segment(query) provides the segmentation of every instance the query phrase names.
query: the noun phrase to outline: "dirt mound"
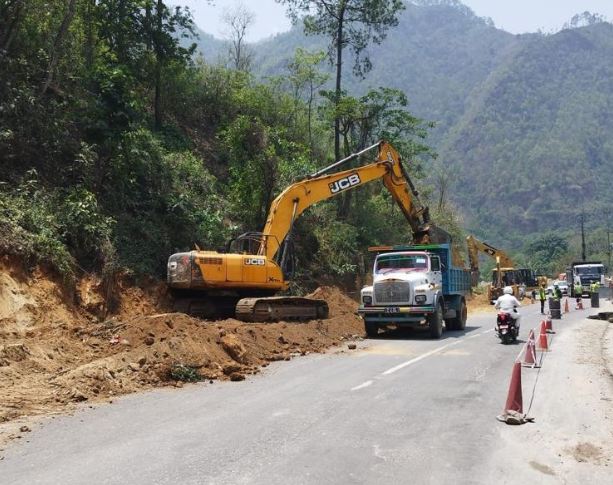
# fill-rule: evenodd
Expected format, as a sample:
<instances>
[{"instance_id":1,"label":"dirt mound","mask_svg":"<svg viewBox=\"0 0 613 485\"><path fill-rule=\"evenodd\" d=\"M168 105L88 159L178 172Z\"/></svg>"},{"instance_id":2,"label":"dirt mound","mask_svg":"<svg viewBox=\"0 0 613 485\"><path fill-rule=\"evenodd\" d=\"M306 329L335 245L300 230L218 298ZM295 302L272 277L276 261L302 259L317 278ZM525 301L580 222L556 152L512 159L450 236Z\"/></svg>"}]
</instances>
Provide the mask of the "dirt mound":
<instances>
[{"instance_id":1,"label":"dirt mound","mask_svg":"<svg viewBox=\"0 0 613 485\"><path fill-rule=\"evenodd\" d=\"M246 375L256 373L271 361L288 360L294 356L323 351L341 340L363 335L363 325L355 313L358 304L335 288L321 287L310 296L326 299L330 306L330 318L304 323L247 324L233 319L215 322L205 321L182 314L165 312L164 287L156 282L137 287L120 280L116 282L121 298L115 303L115 314L110 318L100 319L101 312L108 303L104 298L105 284L91 275L78 283L75 304L67 300L59 283L40 271L28 277L12 264L0 261L0 423L24 416L65 409L76 402L99 400L157 386L182 385L182 381L223 379L242 380Z\"/></svg>"},{"instance_id":2,"label":"dirt mound","mask_svg":"<svg viewBox=\"0 0 613 485\"><path fill-rule=\"evenodd\" d=\"M493 305L489 302L488 296L486 292L480 294L472 294L467 297L467 305L469 313L493 312Z\"/></svg>"},{"instance_id":3,"label":"dirt mound","mask_svg":"<svg viewBox=\"0 0 613 485\"><path fill-rule=\"evenodd\" d=\"M327 286L321 286L314 291L307 297L321 299L327 301L330 313L329 312L330 317L333 317L356 313L359 306L357 302L347 296L339 288Z\"/></svg>"}]
</instances>

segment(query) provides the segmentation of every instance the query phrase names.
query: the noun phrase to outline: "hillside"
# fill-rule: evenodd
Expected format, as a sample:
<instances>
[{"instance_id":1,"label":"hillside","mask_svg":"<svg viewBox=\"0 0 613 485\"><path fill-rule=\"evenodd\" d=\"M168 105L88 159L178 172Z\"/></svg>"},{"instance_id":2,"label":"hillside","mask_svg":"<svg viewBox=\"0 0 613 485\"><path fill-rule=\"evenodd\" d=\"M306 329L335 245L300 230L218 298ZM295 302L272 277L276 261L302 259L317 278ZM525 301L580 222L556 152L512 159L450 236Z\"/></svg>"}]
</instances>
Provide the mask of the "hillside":
<instances>
[{"instance_id":1,"label":"hillside","mask_svg":"<svg viewBox=\"0 0 613 485\"><path fill-rule=\"evenodd\" d=\"M572 205L571 216L578 214L577 201L570 202L568 185L581 184L591 188L582 192L586 208L599 207L605 202L604 189L612 181L609 175L612 170L611 143L605 133L612 133L611 119L607 114L613 101L612 66L613 25L603 23L565 30L553 35L531 34L513 35L496 28L489 19L480 18L459 2L425 2L407 5L397 28L391 30L383 43L369 49L374 68L362 81L351 78L349 60L345 67L348 90L358 94L371 87L384 85L401 89L408 95L411 110L421 117L438 123L428 140L440 155L440 162L453 174L451 193L463 214L468 229L496 244L518 247L533 233L560 227L568 218L568 208ZM304 36L296 26L292 31L256 45L261 75L281 74L296 47L325 48L324 39ZM510 186L501 194L498 181Z\"/></svg>"},{"instance_id":2,"label":"hillside","mask_svg":"<svg viewBox=\"0 0 613 485\"><path fill-rule=\"evenodd\" d=\"M608 23L574 30L565 30L554 35L532 39L489 76L480 93L439 150L445 160L456 160L458 179L456 196L471 219L469 225L482 227L484 233L497 234L502 239L504 228L513 227L523 233L559 227L579 212L583 201L588 211L606 202L613 166L613 145L609 136L613 131L613 121L609 115L613 101L613 67L610 62L613 55L613 26ZM506 181L503 189L497 181ZM579 185L585 190L570 188Z\"/></svg>"}]
</instances>

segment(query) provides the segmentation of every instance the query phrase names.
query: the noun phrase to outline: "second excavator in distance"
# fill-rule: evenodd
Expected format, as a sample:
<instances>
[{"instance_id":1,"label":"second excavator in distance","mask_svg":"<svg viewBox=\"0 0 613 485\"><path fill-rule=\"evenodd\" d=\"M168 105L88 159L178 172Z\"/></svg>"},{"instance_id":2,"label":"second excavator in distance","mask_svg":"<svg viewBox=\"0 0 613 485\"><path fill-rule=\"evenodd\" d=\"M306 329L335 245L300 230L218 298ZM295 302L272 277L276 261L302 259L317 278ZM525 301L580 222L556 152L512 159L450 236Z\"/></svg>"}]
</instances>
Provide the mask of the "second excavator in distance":
<instances>
[{"instance_id":1,"label":"second excavator in distance","mask_svg":"<svg viewBox=\"0 0 613 485\"><path fill-rule=\"evenodd\" d=\"M522 289L535 287L542 282L536 279L534 271L527 269L516 269L512 260L507 253L478 239L471 235L466 237L471 274L472 286L477 286L480 274L479 267L478 252L486 254L496 261L496 266L492 272L492 276L491 283L488 287L488 300L493 304L503 293L504 286L510 286L513 290L514 296L519 299L523 297Z\"/></svg>"},{"instance_id":2,"label":"second excavator in distance","mask_svg":"<svg viewBox=\"0 0 613 485\"><path fill-rule=\"evenodd\" d=\"M177 310L207 318L234 316L244 321L265 321L324 318L328 317L328 305L324 300L290 296L272 296L278 292L287 290L295 265L292 238L292 229L297 218L312 205L381 178L408 222L415 244L450 243L450 235L430 223L428 209L419 202L418 193L402 164L400 155L389 143L382 141L333 164L289 186L272 203L263 232L248 232L228 242L224 250L214 251L196 250L174 254L169 257L167 271L167 282L175 299L175 306ZM359 167L336 172L334 170L377 148L377 156L374 161Z\"/></svg>"}]
</instances>

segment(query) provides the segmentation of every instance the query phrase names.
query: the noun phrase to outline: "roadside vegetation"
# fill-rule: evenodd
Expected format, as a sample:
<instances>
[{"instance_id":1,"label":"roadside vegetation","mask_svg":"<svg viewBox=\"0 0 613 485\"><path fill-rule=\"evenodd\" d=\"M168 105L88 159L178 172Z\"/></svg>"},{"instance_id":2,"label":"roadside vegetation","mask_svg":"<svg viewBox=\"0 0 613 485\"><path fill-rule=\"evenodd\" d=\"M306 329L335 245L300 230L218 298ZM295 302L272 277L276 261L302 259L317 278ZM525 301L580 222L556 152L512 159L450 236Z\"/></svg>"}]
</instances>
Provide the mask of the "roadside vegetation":
<instances>
[{"instance_id":1,"label":"roadside vegetation","mask_svg":"<svg viewBox=\"0 0 613 485\"><path fill-rule=\"evenodd\" d=\"M318 10L310 25L315 47L292 47L277 64L275 73L264 78L254 63L261 57L243 40L253 18L248 11L227 12L228 48L213 58L202 58L205 42L219 42L197 32L189 11L159 0L119 0L51 2L11 0L0 4L0 251L21 256L28 264L47 263L60 272L68 283L82 272L97 271L107 275L121 270L136 275L163 275L168 254L194 247L217 248L233 235L262 228L270 202L287 185L348 154L385 137L399 149L436 221L454 235L456 241L463 241L462 220L451 200L463 198L456 168L438 160L427 139L436 124L411 114L407 94L382 82L363 90L353 89L370 69L389 62L365 55L394 30L398 18L407 15L398 1L378 1L380 15L357 14L349 39L352 47L342 50L344 64L355 68L329 73L339 50L331 29L337 21ZM311 289L319 282L342 281L351 286L364 265L360 256L368 246L408 241L411 233L383 185L375 183L313 208L298 220L295 235L299 271L296 291ZM523 263L550 273L572 258L578 246L576 232L568 229L553 254L548 254L549 234L536 234L527 241L514 234L509 239ZM588 234L588 251L604 258L606 230ZM308 2L287 1L298 21Z\"/></svg>"},{"instance_id":2,"label":"roadside vegetation","mask_svg":"<svg viewBox=\"0 0 613 485\"><path fill-rule=\"evenodd\" d=\"M356 98L344 92L320 91L327 77L322 69L326 53L299 50L280 76L258 80L249 71L249 64L235 48L226 68L193 54L194 26L189 12L161 1L73 1L65 2L3 2L0 14L0 162L3 167L0 186L1 251L22 256L29 263L46 263L56 268L69 282L80 271L127 271L137 275L163 275L168 254L191 247L216 248L234 234L263 227L270 202L285 186L334 160L334 124L338 123L343 156L386 137L402 151L412 176L419 179L434 156L424 141L432 124L411 116L405 94L383 86ZM296 233L301 285L312 288L317 280L335 278L351 280L360 263L358 256L368 245L409 240L409 230L388 194L378 183L317 207L300 218Z\"/></svg>"}]
</instances>

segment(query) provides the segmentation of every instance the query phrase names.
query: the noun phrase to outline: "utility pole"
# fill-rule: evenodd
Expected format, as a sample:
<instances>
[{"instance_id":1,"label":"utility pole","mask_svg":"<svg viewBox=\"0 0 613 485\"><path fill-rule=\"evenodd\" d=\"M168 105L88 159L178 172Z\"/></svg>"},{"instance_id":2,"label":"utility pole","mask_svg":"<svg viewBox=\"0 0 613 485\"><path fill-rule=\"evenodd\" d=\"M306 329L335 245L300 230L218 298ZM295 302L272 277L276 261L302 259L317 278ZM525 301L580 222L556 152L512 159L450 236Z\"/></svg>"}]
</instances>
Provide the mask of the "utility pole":
<instances>
[{"instance_id":1,"label":"utility pole","mask_svg":"<svg viewBox=\"0 0 613 485\"><path fill-rule=\"evenodd\" d=\"M582 208L582 212L580 218L581 230L582 250L582 261L585 262L586 260L586 248L585 239L584 226L585 214Z\"/></svg>"},{"instance_id":2,"label":"utility pole","mask_svg":"<svg viewBox=\"0 0 613 485\"><path fill-rule=\"evenodd\" d=\"M611 214L607 214L607 256L608 262L607 267L607 271L611 272Z\"/></svg>"}]
</instances>

